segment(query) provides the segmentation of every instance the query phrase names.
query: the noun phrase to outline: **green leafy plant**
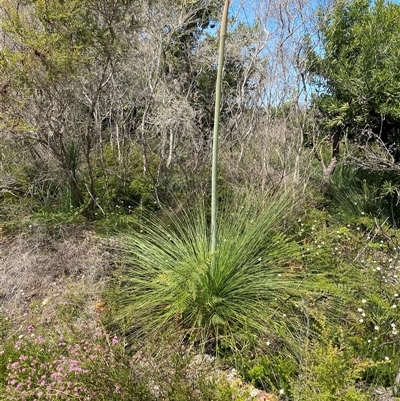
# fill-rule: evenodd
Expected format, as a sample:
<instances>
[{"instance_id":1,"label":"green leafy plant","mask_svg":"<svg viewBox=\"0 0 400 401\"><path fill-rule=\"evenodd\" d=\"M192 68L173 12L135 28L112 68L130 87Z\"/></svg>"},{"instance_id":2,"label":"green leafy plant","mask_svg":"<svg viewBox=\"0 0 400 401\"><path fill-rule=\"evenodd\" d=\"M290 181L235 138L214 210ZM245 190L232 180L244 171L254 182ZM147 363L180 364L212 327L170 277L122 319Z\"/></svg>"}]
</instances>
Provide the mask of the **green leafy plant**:
<instances>
[{"instance_id":1,"label":"green leafy plant","mask_svg":"<svg viewBox=\"0 0 400 401\"><path fill-rule=\"evenodd\" d=\"M318 266L325 271L331 282L342 291L341 303L330 302L325 304L329 311L329 323L341 327L344 333L340 339L340 345L336 340L334 331L322 332L325 343L318 346L328 348L326 338L330 338L339 358L343 357L343 351L350 362L347 368L352 369L351 360L367 360L371 363L359 372L355 384L373 386L394 387L399 364L398 349L398 313L399 285L398 272L400 268L398 262L398 231L384 224L375 224L371 217L364 215L361 208L358 212L349 211L338 218L327 211L307 211L293 226L296 239L301 242L308 252L304 253L305 264L312 270L314 266ZM308 310L313 330L311 338L315 342L320 342L321 332L319 321L321 312L326 315L321 301L311 302ZM314 356L310 356L310 361L315 360Z\"/></svg>"},{"instance_id":2,"label":"green leafy plant","mask_svg":"<svg viewBox=\"0 0 400 401\"><path fill-rule=\"evenodd\" d=\"M303 362L300 366L300 371L298 376L292 379L292 390L293 396L296 401L308 400L329 401L366 401L371 399L370 396L357 385L366 369L375 364L371 360L365 359L357 358L351 353L351 349L347 346L343 333L340 329L336 329L332 327L323 319L320 323L321 327L318 340L307 341L304 345L303 353L304 357Z\"/></svg>"},{"instance_id":3,"label":"green leafy plant","mask_svg":"<svg viewBox=\"0 0 400 401\"><path fill-rule=\"evenodd\" d=\"M243 371L245 379L253 383L258 388L260 388L277 393L281 392L289 396L290 392L290 380L297 375L299 364L291 351L292 350L283 349L275 350L271 346L271 350L253 361Z\"/></svg>"},{"instance_id":4,"label":"green leafy plant","mask_svg":"<svg viewBox=\"0 0 400 401\"><path fill-rule=\"evenodd\" d=\"M359 224L363 223L369 225L368 218L371 214L379 215L379 203L377 202L378 190L377 185L366 180L361 171L352 166L341 165L336 170L332 177L328 195L331 200L331 207L337 214L339 219L347 224Z\"/></svg>"},{"instance_id":5,"label":"green leafy plant","mask_svg":"<svg viewBox=\"0 0 400 401\"><path fill-rule=\"evenodd\" d=\"M359 288L360 294L363 298L358 300L353 307L348 306L348 312L352 319L353 325L346 340L347 344L353 348L353 353L363 358L368 358L376 363L369 367L362 377L368 382L387 387L394 387L400 361L399 352L399 318L398 314L399 300L397 275L399 268L396 259L378 258L379 253L388 255L389 251L384 252L368 249L371 254L375 254L374 260L363 261L363 273L369 277L363 281L363 288Z\"/></svg>"},{"instance_id":6,"label":"green leafy plant","mask_svg":"<svg viewBox=\"0 0 400 401\"><path fill-rule=\"evenodd\" d=\"M400 7L396 2L381 0L372 3L368 0L343 0L335 2L327 14L319 12L320 24L319 43L306 47L306 68L314 85L318 90L313 102L321 114L319 132L328 138L332 148L332 168L341 156L339 143L345 138L348 144L356 144L357 154L361 150L366 157L359 159L365 161L369 158L368 153L375 155L367 163L372 171L385 170L391 163L385 164L385 160L393 159L393 164L399 163L396 144L398 140L399 103L398 98L399 89L398 59L394 52L389 52L388 49L398 49L400 43L396 30L399 26ZM308 37L309 45L314 38Z\"/></svg>"},{"instance_id":7,"label":"green leafy plant","mask_svg":"<svg viewBox=\"0 0 400 401\"><path fill-rule=\"evenodd\" d=\"M121 308L120 318L129 319L132 330L142 334L146 332L183 329L183 335L190 333L197 339L217 341L225 336L232 337L249 330L255 333L270 329L275 321L289 314L290 299L296 296L303 283L304 275L300 269L293 269L288 265L301 257L299 247L279 232L285 215L290 211L291 195L285 194L263 202L247 197L223 208L219 221L218 241L219 246L215 255L211 251L205 206L202 202L194 210L183 212L179 215L169 212L167 222L153 215L146 220L141 232L132 234L125 238L124 245L127 252L126 265L118 279L120 287L117 301Z\"/></svg>"}]
</instances>

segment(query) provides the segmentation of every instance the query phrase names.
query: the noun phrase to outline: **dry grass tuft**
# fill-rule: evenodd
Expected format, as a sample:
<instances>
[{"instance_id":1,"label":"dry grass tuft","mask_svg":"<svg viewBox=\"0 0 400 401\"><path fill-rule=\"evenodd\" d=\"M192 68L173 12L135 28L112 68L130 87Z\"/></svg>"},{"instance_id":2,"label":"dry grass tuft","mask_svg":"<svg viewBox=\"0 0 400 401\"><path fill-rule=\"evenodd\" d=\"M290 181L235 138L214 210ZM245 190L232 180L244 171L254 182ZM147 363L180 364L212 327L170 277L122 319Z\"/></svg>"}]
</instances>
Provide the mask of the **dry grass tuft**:
<instances>
[{"instance_id":1,"label":"dry grass tuft","mask_svg":"<svg viewBox=\"0 0 400 401\"><path fill-rule=\"evenodd\" d=\"M97 238L93 232L75 226L61 227L51 233L43 226L29 226L29 232L19 234L13 237L0 237L0 307L18 314L23 313L35 302L53 306L65 301L64 294L74 286L85 288L86 293L93 293L93 289L101 283L111 268L111 258L104 243Z\"/></svg>"}]
</instances>

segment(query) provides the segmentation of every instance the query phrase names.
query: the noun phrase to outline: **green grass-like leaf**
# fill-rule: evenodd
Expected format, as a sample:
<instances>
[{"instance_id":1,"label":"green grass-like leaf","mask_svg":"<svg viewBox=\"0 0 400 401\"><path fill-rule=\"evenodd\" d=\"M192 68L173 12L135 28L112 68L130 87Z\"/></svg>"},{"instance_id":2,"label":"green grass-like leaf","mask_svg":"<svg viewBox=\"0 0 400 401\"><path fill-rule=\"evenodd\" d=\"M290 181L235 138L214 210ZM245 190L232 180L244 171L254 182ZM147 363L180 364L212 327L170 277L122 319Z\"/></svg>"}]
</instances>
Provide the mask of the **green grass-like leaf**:
<instances>
[{"instance_id":1,"label":"green grass-like leaf","mask_svg":"<svg viewBox=\"0 0 400 401\"><path fill-rule=\"evenodd\" d=\"M132 330L142 334L156 331L181 330L205 341L250 330L254 333L266 332L275 325L277 316L282 316L288 305L287 301L297 294L304 277L301 268L295 269L289 266L300 259L300 250L297 244L285 237L280 228L286 215L291 211L292 195L286 194L264 201L254 200L249 197L222 207L218 227L218 246L215 255L211 254L206 208L202 202L193 210L175 214L168 212L168 223L155 216L149 217L144 224L142 232L130 234L123 242L128 255L120 280L118 302L121 307L120 318L128 319Z\"/></svg>"}]
</instances>

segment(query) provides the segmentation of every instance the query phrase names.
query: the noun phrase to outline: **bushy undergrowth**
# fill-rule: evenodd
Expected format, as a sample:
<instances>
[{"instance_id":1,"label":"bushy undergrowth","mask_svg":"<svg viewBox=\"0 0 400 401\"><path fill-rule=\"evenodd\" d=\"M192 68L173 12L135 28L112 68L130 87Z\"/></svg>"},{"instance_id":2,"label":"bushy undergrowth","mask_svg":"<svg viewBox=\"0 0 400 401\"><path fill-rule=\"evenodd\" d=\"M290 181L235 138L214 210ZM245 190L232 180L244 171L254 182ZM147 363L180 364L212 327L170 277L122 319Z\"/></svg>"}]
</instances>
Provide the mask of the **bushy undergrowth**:
<instances>
[{"instance_id":1,"label":"bushy undergrowth","mask_svg":"<svg viewBox=\"0 0 400 401\"><path fill-rule=\"evenodd\" d=\"M51 314L40 302L36 304L36 318L30 312L16 320L3 312L0 321L0 399L8 401L23 400L131 400L224 401L229 399L250 400L249 392L233 387L213 364L236 368L243 380L284 400L299 401L352 401L379 400L373 389L386 389L386 397L391 400L390 391L395 388L400 366L399 304L400 236L398 231L361 207L339 215L332 213L329 207L292 209L293 198L285 196L262 202L249 198L222 208L219 224L218 250L215 255L210 254L207 209L196 205L190 210L134 219L131 233L122 239L123 247L110 249L117 272L104 293L96 293L83 285L93 285L88 281L65 296L50 320L44 317ZM211 351L218 357L207 365L197 364L200 354ZM35 252L50 253L42 234ZM93 301L102 296L97 311L93 311ZM104 222L101 233L111 231ZM88 247L97 241L84 242Z\"/></svg>"},{"instance_id":2,"label":"bushy undergrowth","mask_svg":"<svg viewBox=\"0 0 400 401\"><path fill-rule=\"evenodd\" d=\"M332 211L342 222L345 218L348 223L360 222L360 215L373 217L382 222L386 221L393 227L399 227L400 219L398 204L398 196L400 185L398 173L389 171L373 172L351 165L340 165L334 172L327 196L330 201Z\"/></svg>"},{"instance_id":3,"label":"bushy undergrowth","mask_svg":"<svg viewBox=\"0 0 400 401\"><path fill-rule=\"evenodd\" d=\"M317 399L321 401L367 401L371 399L371 394L367 393L360 383L364 372L369 368L380 366L383 364L373 362L372 360L360 357L356 357L343 338L343 332L340 328L328 327L322 322L321 330L319 337L315 339L307 341L304 345L305 350L298 374L295 380L292 379L292 391L293 399L300 401L304 401Z\"/></svg>"},{"instance_id":4,"label":"bushy undergrowth","mask_svg":"<svg viewBox=\"0 0 400 401\"><path fill-rule=\"evenodd\" d=\"M380 226L378 221L361 209L351 215L350 219L340 216L332 216L326 211L309 211L298 221L297 230L299 239L314 255L324 247L328 250L325 260L313 259L313 262L325 263L338 287L348 294L343 303L335 307L335 318L324 321L323 327L319 325L320 316L313 320L316 333L313 337L311 347L301 365L298 378L300 385L294 386L297 392L293 399L305 400L317 391L322 399L359 400L375 398L364 389L369 386L382 386L393 389L399 370L399 354L400 338L398 333L399 281L400 264L398 259L399 247L397 231L389 228ZM349 382L337 390L337 398L332 397L334 392L329 386L330 372L335 370L334 363L340 363L344 371L342 377L347 377ZM306 389L308 380L310 388ZM307 377L311 378L312 385Z\"/></svg>"},{"instance_id":5,"label":"bushy undergrowth","mask_svg":"<svg viewBox=\"0 0 400 401\"><path fill-rule=\"evenodd\" d=\"M28 324L29 321L35 321L35 316L26 315L21 321L27 324L18 332L9 331L10 325L2 326L3 341L0 347L0 399L5 401L64 400L116 400L159 401L157 400L186 401L222 401L233 398L240 400L247 394L242 395L227 382L224 376L216 373L210 364L199 364L194 353L183 347L174 338L158 337L128 345L122 337L109 334L99 326L94 330L88 331L73 324L50 327L37 324ZM7 322L11 319L5 314L1 318Z\"/></svg>"}]
</instances>

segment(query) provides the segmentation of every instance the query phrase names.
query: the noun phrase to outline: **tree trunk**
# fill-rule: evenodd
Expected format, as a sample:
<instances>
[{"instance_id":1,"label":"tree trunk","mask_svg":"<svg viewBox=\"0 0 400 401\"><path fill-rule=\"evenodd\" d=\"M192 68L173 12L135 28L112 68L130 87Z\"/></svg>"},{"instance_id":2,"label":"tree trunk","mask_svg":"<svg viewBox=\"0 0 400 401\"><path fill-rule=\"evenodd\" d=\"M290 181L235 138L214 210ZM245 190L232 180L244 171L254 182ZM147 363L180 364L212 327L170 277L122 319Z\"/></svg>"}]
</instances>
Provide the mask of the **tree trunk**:
<instances>
[{"instance_id":1,"label":"tree trunk","mask_svg":"<svg viewBox=\"0 0 400 401\"><path fill-rule=\"evenodd\" d=\"M330 182L333 174L338 164L340 159L340 155L339 151L340 145L341 135L335 134L332 138L332 150L331 159L328 165L326 166L322 158L317 156L317 158L320 162L322 166L323 170L321 187L323 194L327 193L330 187Z\"/></svg>"}]
</instances>

